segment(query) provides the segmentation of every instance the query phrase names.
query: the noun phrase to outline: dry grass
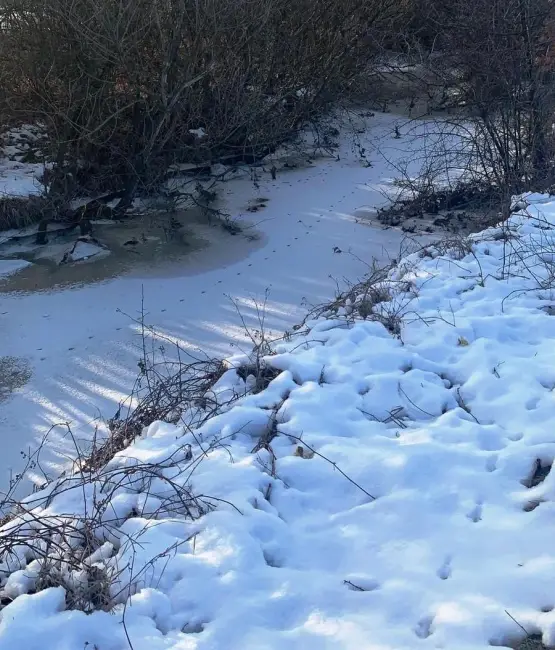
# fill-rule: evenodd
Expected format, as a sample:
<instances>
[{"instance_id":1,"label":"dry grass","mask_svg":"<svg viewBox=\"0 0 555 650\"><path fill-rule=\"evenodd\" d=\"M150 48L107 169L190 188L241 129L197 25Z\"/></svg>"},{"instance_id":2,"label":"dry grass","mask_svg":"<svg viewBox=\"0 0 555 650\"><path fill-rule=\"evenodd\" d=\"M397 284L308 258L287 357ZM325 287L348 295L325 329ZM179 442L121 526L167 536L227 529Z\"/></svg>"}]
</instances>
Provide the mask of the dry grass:
<instances>
[{"instance_id":1,"label":"dry grass","mask_svg":"<svg viewBox=\"0 0 555 650\"><path fill-rule=\"evenodd\" d=\"M532 635L527 637L520 643L515 647L515 650L548 650L548 646L545 646L542 642L542 637L538 635Z\"/></svg>"},{"instance_id":2,"label":"dry grass","mask_svg":"<svg viewBox=\"0 0 555 650\"><path fill-rule=\"evenodd\" d=\"M189 446L184 445L171 455L156 464L114 460L100 469L87 469L57 480L49 486L48 495L40 492L22 502L6 499L2 505L11 507L10 516L4 517L0 531L0 608L10 603L14 596L9 577L19 571L24 571L26 585L24 593L35 593L50 587L61 586L66 592L66 608L90 612L98 610L110 611L138 589L144 577L144 568L133 568L134 546L139 544L144 528L134 535L126 535L119 529L125 521L134 517L151 519L168 518L195 520L214 508L216 500L202 495L195 495L190 486L190 478L199 463L199 458L194 458ZM136 499L127 499L127 505L122 507L120 498L134 494L146 496L140 509L135 506Z\"/></svg>"},{"instance_id":3,"label":"dry grass","mask_svg":"<svg viewBox=\"0 0 555 650\"><path fill-rule=\"evenodd\" d=\"M302 323L294 329L300 329L310 320L317 318L340 318L352 323L358 320L368 320L381 323L394 336L400 337L404 318L413 313L411 305L418 294L416 286L403 278L408 269L400 273L396 272L397 266L397 261L393 259L390 263L383 265L372 263L366 276L359 282L348 285L346 289L338 292L336 298L330 302L312 309Z\"/></svg>"},{"instance_id":4,"label":"dry grass","mask_svg":"<svg viewBox=\"0 0 555 650\"><path fill-rule=\"evenodd\" d=\"M141 372L134 389L126 404L122 404L115 416L108 420L110 435L105 441L94 445L88 456L85 464L85 468L98 468L103 466L118 452L130 445L141 434L143 430L155 421L162 421L185 424L190 427L192 423L182 421L181 417L184 412L195 412L194 425L198 426L211 417L223 406L218 400L212 389L215 383L220 379L227 369L226 365L219 359L184 361L164 361L158 364L143 360L140 364Z\"/></svg>"},{"instance_id":5,"label":"dry grass","mask_svg":"<svg viewBox=\"0 0 555 650\"><path fill-rule=\"evenodd\" d=\"M45 198L36 196L24 197L17 197L5 196L0 198L0 230L5 230L13 228L23 228L44 220L49 220L55 217L51 203Z\"/></svg>"}]
</instances>

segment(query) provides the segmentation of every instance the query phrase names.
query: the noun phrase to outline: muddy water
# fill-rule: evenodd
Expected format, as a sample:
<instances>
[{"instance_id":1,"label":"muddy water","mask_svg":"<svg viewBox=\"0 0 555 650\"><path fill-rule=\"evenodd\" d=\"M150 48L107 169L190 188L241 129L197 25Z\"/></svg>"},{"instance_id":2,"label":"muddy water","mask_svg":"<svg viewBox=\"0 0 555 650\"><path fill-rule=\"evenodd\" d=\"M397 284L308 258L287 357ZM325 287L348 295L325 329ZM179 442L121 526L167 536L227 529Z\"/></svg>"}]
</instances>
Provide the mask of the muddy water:
<instances>
[{"instance_id":1,"label":"muddy water","mask_svg":"<svg viewBox=\"0 0 555 650\"><path fill-rule=\"evenodd\" d=\"M41 247L35 246L32 237L28 241L8 242L0 247L0 259L24 259L32 264L12 275L0 279L0 293L49 291L101 282L123 275L141 277L189 275L228 265L245 258L263 243L261 236L246 223L242 223L243 232L231 236L218 220L207 221L201 210L189 209L170 214L155 214L145 215L118 222L102 221L93 224L93 237L110 252L69 264L60 264L61 257L77 238L77 231L65 231L49 234L49 243Z\"/></svg>"}]
</instances>

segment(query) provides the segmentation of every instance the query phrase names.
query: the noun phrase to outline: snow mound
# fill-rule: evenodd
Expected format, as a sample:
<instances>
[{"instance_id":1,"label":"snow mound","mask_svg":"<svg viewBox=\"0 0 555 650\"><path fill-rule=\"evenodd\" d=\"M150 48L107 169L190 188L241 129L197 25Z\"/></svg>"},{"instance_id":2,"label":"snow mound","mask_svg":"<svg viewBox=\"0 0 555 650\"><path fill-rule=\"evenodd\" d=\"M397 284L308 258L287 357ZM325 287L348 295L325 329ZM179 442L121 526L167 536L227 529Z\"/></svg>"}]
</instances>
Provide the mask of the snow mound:
<instances>
[{"instance_id":1,"label":"snow mound","mask_svg":"<svg viewBox=\"0 0 555 650\"><path fill-rule=\"evenodd\" d=\"M289 340L279 343L264 361L278 372L263 391L246 395L195 430L157 422L88 482L69 476L29 499L28 511L3 525L4 541L16 527L25 532L2 556L2 599L0 649L82 648L152 650L326 650L443 648L469 650L516 643L525 633L541 633L545 644L555 644L555 553L550 542L554 512L555 474L548 472L555 456L555 304L553 265L555 258L555 201L529 194L525 209L502 227L426 249L401 261L376 288L363 284ZM37 543L40 518L78 522L97 507L102 519L83 565L111 574L110 611L70 611L70 593L86 579L66 566L66 590L54 585L38 590L43 554L73 547L69 538ZM246 385L233 368L216 383L213 394L223 400Z\"/></svg>"}]
</instances>

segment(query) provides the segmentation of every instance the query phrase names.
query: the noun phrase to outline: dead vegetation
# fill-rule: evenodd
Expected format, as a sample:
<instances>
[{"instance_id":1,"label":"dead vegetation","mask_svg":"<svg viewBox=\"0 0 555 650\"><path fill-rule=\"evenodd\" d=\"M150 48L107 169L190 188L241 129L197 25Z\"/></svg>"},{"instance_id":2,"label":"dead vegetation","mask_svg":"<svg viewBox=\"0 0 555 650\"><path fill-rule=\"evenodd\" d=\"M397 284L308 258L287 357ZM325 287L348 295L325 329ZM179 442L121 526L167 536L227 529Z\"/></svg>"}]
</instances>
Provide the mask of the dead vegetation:
<instances>
[{"instance_id":1,"label":"dead vegetation","mask_svg":"<svg viewBox=\"0 0 555 650\"><path fill-rule=\"evenodd\" d=\"M7 196L2 196L0 199L0 229L5 230L15 228L24 228L36 223L52 221L60 221L64 220L64 209L59 209L53 202L42 196L17 197Z\"/></svg>"},{"instance_id":2,"label":"dead vegetation","mask_svg":"<svg viewBox=\"0 0 555 650\"><path fill-rule=\"evenodd\" d=\"M312 308L300 325L294 329L298 330L308 325L310 321L320 318L339 318L351 324L358 320L365 320L379 322L394 336L401 337L403 320L413 314L412 303L418 296L418 289L415 283L406 279L407 268L398 271L398 259L392 259L390 263L380 264L374 262L368 265L368 271L362 279L355 283L348 283L346 288L338 291L334 300ZM405 258L411 248L416 252L422 248L417 244L408 243L401 245L400 258Z\"/></svg>"},{"instance_id":3,"label":"dead vegetation","mask_svg":"<svg viewBox=\"0 0 555 650\"><path fill-rule=\"evenodd\" d=\"M212 450L226 443L221 438L205 443L195 437L195 430L214 415L230 406L246 392L239 390L218 394L215 387L224 372L235 372L218 360L181 360L170 357L161 349L157 358L148 354L145 329L144 356L139 365L139 375L132 394L107 423L109 434L107 439L97 435L85 449L78 445L68 424L62 425L75 445L75 458L72 469L53 481L44 474L44 482L33 495L23 500L16 497L18 485L24 480L25 471L15 477L0 503L0 608L5 606L22 593L34 593L50 587L62 586L66 595L66 608L89 612L100 610L110 611L150 582L145 573L161 556L154 557L139 569L135 569L134 556L148 527L143 522L135 534L124 534L120 527L132 518L153 520L169 518L194 521L216 507L223 500L194 492L191 481L195 471ZM177 443L167 456L151 463L117 453L124 450L154 422L161 420L181 425L183 437L189 433L198 444ZM41 473L40 449L28 458L27 468L36 475ZM175 552L176 548L163 549L162 556Z\"/></svg>"},{"instance_id":4,"label":"dead vegetation","mask_svg":"<svg viewBox=\"0 0 555 650\"><path fill-rule=\"evenodd\" d=\"M412 194L405 203L404 197L384 218L396 220L408 211L416 216L426 213L448 212L460 206L465 209L477 201L505 219L510 216L511 196L530 190L544 192L552 189L555 146L552 128L555 100L553 81L555 60L549 52L555 23L554 7L550 0L511 0L507 2L486 0L457 0L447 3L436 0L418 0L419 12L414 14L412 28L420 36L417 40L430 52L427 70L433 75L428 79L421 77L423 91L432 93L441 88L443 95L441 106L435 105L436 118L427 120L426 146L421 148L421 169L416 175L408 160L401 174ZM408 120L403 129L403 138L420 138L418 121Z\"/></svg>"},{"instance_id":5,"label":"dead vegetation","mask_svg":"<svg viewBox=\"0 0 555 650\"><path fill-rule=\"evenodd\" d=\"M548 650L548 646L545 646L542 641L542 637L539 635L531 635L527 637L515 647L515 650Z\"/></svg>"},{"instance_id":6,"label":"dead vegetation","mask_svg":"<svg viewBox=\"0 0 555 650\"><path fill-rule=\"evenodd\" d=\"M402 24L405 5L391 0L328 2L324 0L284 0L249 3L221 0L162 2L55 0L47 5L33 0L8 0L0 10L1 27L0 52L2 56L0 112L7 127L40 123L46 138L43 146L46 159L50 162L47 196L117 195L120 212L129 207L136 193L158 191L173 167L183 165L200 168L219 162L226 165L253 164L293 136L302 125L314 120L349 89L379 55L394 25Z\"/></svg>"},{"instance_id":7,"label":"dead vegetation","mask_svg":"<svg viewBox=\"0 0 555 650\"><path fill-rule=\"evenodd\" d=\"M257 305L258 327L247 331L253 349L234 368L215 359L196 359L144 323L144 315L136 322L142 334L143 355L139 363L139 375L131 397L108 422L109 438L97 438L87 451L76 449L76 461L72 472L51 483L45 482L40 492L22 501L15 498L13 488L2 504L0 571L0 605L5 606L20 593L31 593L53 586L63 586L66 592L66 607L87 612L99 610L111 611L148 582L143 569L135 573L131 559L146 528L133 535L122 534L121 526L130 519L154 520L169 517L192 522L219 505L219 499L194 491L194 472L213 449L226 447L226 439L201 440L195 431L214 416L232 407L241 397L264 390L281 372L272 366L273 343L265 326L266 301ZM437 259L446 256L455 264L466 258L475 258L476 237L451 239L408 256L406 247L388 266L370 266L366 278L340 292L331 303L314 308L298 329L309 335L311 321L318 318L340 320L348 326L359 319L379 322L394 336L402 337L403 323L410 319L422 319L414 305L424 278L417 283L411 273L421 256ZM293 455L307 463L316 456L323 459L372 500L376 497L348 476L330 459L299 438L280 430L276 415L281 403L268 412L268 425L252 450L269 476L276 479L276 464L271 442L278 436L288 437L294 447ZM156 463L146 463L122 452L143 434L147 426L160 419L180 426L184 439L177 438L173 450ZM401 430L407 427L405 410L399 406L383 421ZM63 509L71 494L86 494L84 511L76 512ZM505 273L520 273L517 264L530 263L521 251L521 258L508 260ZM531 475L530 488L544 478L547 470L538 462ZM474 418L459 392L459 405ZM220 382L226 375L230 380L222 391ZM459 336L459 346L466 347L469 341ZM490 233L492 243L503 229ZM513 241L507 236L502 241L509 248ZM264 494L271 500L271 483ZM478 283L486 281L483 275L474 277ZM247 327L236 303L242 324ZM325 383L325 369L319 383Z\"/></svg>"},{"instance_id":8,"label":"dead vegetation","mask_svg":"<svg viewBox=\"0 0 555 650\"><path fill-rule=\"evenodd\" d=\"M434 180L433 175L428 175L421 170L421 174L415 179L407 177L396 180L394 184L398 190L396 196L390 196L391 204L384 208L378 209L377 218L380 223L394 227L400 226L406 230L408 220L428 220L433 227L446 231L458 232L481 230L498 222L501 196L494 186L470 181L458 181L443 188Z\"/></svg>"},{"instance_id":9,"label":"dead vegetation","mask_svg":"<svg viewBox=\"0 0 555 650\"><path fill-rule=\"evenodd\" d=\"M177 547L168 548L135 569L135 556L148 529L144 521L167 519L194 521L221 504L223 499L199 493L192 487L195 471L214 449L227 448L225 438L217 436L206 442L195 433L209 419L229 408L248 392L263 390L279 373L262 357L271 347L262 321L254 336L258 342L256 350L235 369L216 359L194 359L177 345L145 324L144 315L137 323L142 328L143 354L139 364L139 374L131 395L107 423L109 437L96 436L85 450L77 443L68 424L62 425L75 445L74 467L59 478L51 480L44 473L44 482L31 497L21 500L16 495L18 486L24 478L25 472L15 477L0 504L0 609L22 593L32 594L51 587L64 587L67 609L76 609L88 613L100 610L110 612L151 581L150 571L158 560L178 551ZM150 463L123 453L152 423L160 420L176 424L181 428L183 443L178 439L166 457ZM27 469L41 474L40 449L28 459ZM134 534L122 533L123 523L135 518L140 524ZM237 378L231 388L219 389L218 382L226 373Z\"/></svg>"},{"instance_id":10,"label":"dead vegetation","mask_svg":"<svg viewBox=\"0 0 555 650\"><path fill-rule=\"evenodd\" d=\"M184 362L167 360L163 365L163 374L159 373L160 368L158 364L148 365L140 363L140 376L128 402L135 407L121 405L116 415L108 420L109 435L105 442L93 448L87 460L87 466L100 467L106 464L115 454L128 446L151 424L156 421L179 423L183 413L195 408L198 413L203 412L203 418L209 419L221 406L212 391L214 385L227 369L222 361L213 359Z\"/></svg>"},{"instance_id":11,"label":"dead vegetation","mask_svg":"<svg viewBox=\"0 0 555 650\"><path fill-rule=\"evenodd\" d=\"M0 607L5 606L22 593L34 593L50 587L61 586L65 591L67 608L90 612L99 610L110 611L146 584L145 567L138 571L133 568L133 555L145 529L141 527L137 534L123 534L121 525L131 517L155 519L169 517L193 521L214 508L218 500L194 493L190 485L190 479L200 459L193 457L190 445L183 445L157 464L143 463L135 459L113 459L105 465L96 467L84 457L77 462L83 468L70 476L55 481L46 488L21 502L8 496L4 499L3 508L10 508L0 527L1 548L0 557ZM81 504L76 509L75 498Z\"/></svg>"}]
</instances>

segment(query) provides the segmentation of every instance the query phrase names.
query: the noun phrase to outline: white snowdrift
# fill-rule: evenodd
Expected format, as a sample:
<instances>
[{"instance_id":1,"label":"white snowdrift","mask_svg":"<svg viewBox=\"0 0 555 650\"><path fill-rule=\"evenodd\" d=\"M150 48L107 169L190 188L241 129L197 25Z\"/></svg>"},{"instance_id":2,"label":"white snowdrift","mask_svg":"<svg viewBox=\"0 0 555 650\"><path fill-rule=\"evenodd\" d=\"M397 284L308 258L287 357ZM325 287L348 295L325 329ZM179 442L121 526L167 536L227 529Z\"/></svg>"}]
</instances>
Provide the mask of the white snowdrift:
<instances>
[{"instance_id":1,"label":"white snowdrift","mask_svg":"<svg viewBox=\"0 0 555 650\"><path fill-rule=\"evenodd\" d=\"M145 484L130 478L111 488L106 510L117 524L91 562L121 571L114 594L132 579L138 592L110 613L66 611L64 589L55 586L33 594L39 563L20 548L4 559L4 594L15 599L1 611L0 649L197 650L393 650L423 648L475 649L511 643L525 635L512 616L530 633L541 632L547 645L555 642L555 552L552 541L555 474L532 488L525 485L538 465L549 466L555 456L555 324L549 308L555 304L552 270L555 253L555 200L529 195L527 214L514 215L504 228L490 229L447 251L432 249L405 259L391 275L392 302L373 307L386 321L393 312L404 319L398 339L377 321L349 322L348 313L311 322L309 330L278 346L268 362L282 371L263 392L245 397L193 433L168 424L154 423L140 440L110 461L110 472L144 462L158 464L156 479ZM84 487L66 483L63 494L46 500L33 514L81 515L107 492L107 481ZM169 481L217 507L197 520L162 513ZM219 395L245 386L233 369L216 386ZM252 453L262 435L267 437L274 417L278 429L268 448Z\"/></svg>"}]
</instances>

